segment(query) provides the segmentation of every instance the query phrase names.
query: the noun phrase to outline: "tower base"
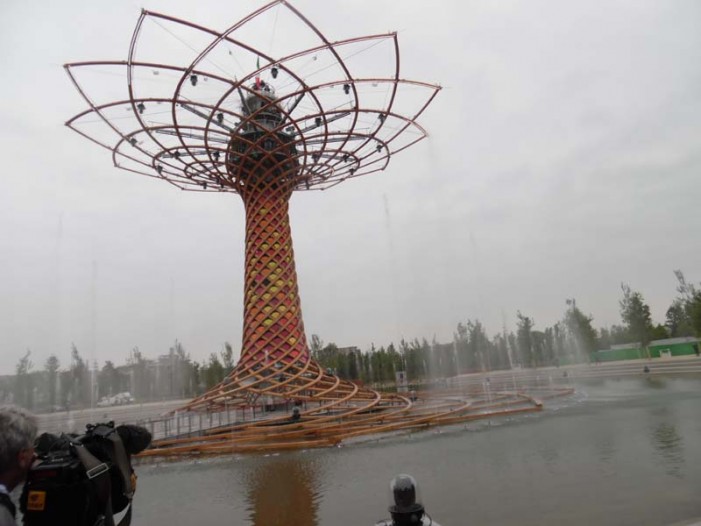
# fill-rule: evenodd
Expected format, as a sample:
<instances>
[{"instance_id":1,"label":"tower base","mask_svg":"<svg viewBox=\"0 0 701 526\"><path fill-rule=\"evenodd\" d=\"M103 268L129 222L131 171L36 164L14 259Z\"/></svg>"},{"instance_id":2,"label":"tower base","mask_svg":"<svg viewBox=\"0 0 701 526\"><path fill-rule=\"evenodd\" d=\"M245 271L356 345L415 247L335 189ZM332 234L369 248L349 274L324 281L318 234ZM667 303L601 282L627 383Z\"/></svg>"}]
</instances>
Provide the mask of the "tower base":
<instances>
[{"instance_id":1,"label":"tower base","mask_svg":"<svg viewBox=\"0 0 701 526\"><path fill-rule=\"evenodd\" d=\"M502 383L493 380L485 390L484 384L460 383L452 379L453 386L446 385L445 380L416 393L406 394L380 392L339 378L324 371L316 361L309 359L304 363L296 362L254 370L251 366L239 364L227 379L214 389L183 407L180 411L214 413L241 411L242 416L249 412L248 422L243 418L237 423L210 428L193 436L175 436L155 441L152 448L144 452L140 456L168 456L254 452L334 446L357 437L424 429L434 426L457 424L475 420L543 410L542 399L571 394L574 390L569 387L544 387L513 390L505 377ZM266 406L284 407L284 414L265 412Z\"/></svg>"}]
</instances>

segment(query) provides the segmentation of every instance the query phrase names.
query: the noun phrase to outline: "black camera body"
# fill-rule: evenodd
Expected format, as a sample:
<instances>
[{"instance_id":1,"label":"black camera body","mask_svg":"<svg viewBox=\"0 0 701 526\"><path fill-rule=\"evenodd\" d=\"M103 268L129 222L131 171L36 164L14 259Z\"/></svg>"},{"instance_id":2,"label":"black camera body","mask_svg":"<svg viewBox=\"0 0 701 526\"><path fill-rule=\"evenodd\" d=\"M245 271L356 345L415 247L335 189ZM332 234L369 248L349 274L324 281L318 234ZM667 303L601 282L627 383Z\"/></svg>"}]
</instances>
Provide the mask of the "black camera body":
<instances>
[{"instance_id":1,"label":"black camera body","mask_svg":"<svg viewBox=\"0 0 701 526\"><path fill-rule=\"evenodd\" d=\"M58 524L68 526L114 526L113 514L130 507L118 526L127 526L131 518L131 500L134 492L136 478L130 462L130 455L141 451L149 445L152 436L146 429L135 426L119 426L115 429L113 421L105 424L87 425L85 435L53 435L45 433L37 439L36 447L38 460L29 471L20 500L20 508L23 514L25 526L45 526Z\"/></svg>"},{"instance_id":2,"label":"black camera body","mask_svg":"<svg viewBox=\"0 0 701 526\"><path fill-rule=\"evenodd\" d=\"M99 515L97 495L82 463L74 454L68 451L51 452L30 470L20 501L20 507L23 513L25 525L47 526L51 524L81 525L96 524L94 519Z\"/></svg>"}]
</instances>

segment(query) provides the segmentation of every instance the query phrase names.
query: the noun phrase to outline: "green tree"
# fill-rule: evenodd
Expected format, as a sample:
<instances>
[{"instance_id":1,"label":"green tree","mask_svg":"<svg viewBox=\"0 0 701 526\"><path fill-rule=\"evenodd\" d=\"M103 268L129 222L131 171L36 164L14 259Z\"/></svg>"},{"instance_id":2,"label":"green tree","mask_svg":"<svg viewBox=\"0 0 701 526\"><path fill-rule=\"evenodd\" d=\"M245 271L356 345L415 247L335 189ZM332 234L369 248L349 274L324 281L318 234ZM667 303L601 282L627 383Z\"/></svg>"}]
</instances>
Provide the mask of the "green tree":
<instances>
[{"instance_id":1,"label":"green tree","mask_svg":"<svg viewBox=\"0 0 701 526\"><path fill-rule=\"evenodd\" d=\"M481 322L477 319L473 320L468 320L466 326L468 340L467 365L470 370L479 370L483 371L489 369L489 353L490 341Z\"/></svg>"},{"instance_id":2,"label":"green tree","mask_svg":"<svg viewBox=\"0 0 701 526\"><path fill-rule=\"evenodd\" d=\"M315 358L323 368L328 369L334 374L338 374L341 364L337 345L333 343L328 344L322 348L316 348L324 342L317 338L314 346L315 350L312 351Z\"/></svg>"},{"instance_id":3,"label":"green tree","mask_svg":"<svg viewBox=\"0 0 701 526\"><path fill-rule=\"evenodd\" d=\"M597 350L597 333L592 324L593 318L584 314L577 306L575 299L567 299L566 303L568 307L564 319L565 326L573 342L573 346L576 354L579 360L589 360L593 352Z\"/></svg>"},{"instance_id":4,"label":"green tree","mask_svg":"<svg viewBox=\"0 0 701 526\"><path fill-rule=\"evenodd\" d=\"M202 366L203 374L206 388L209 389L213 387L223 380L224 376L224 368L219 359L219 356L215 353L211 353L208 362Z\"/></svg>"},{"instance_id":5,"label":"green tree","mask_svg":"<svg viewBox=\"0 0 701 526\"><path fill-rule=\"evenodd\" d=\"M320 352L324 347L324 343L322 339L316 334L312 334L310 342L310 349L312 353L312 356L316 356L316 354Z\"/></svg>"},{"instance_id":6,"label":"green tree","mask_svg":"<svg viewBox=\"0 0 701 526\"><path fill-rule=\"evenodd\" d=\"M502 334L495 335L493 344L495 360L492 360L492 365L493 369L509 369L511 365L509 354L509 346L506 334Z\"/></svg>"},{"instance_id":7,"label":"green tree","mask_svg":"<svg viewBox=\"0 0 701 526\"><path fill-rule=\"evenodd\" d=\"M131 389L134 391L132 393L136 400L141 401L150 400L154 398L154 383L148 370L148 362L138 347L134 347L131 351L127 363L129 366L132 379Z\"/></svg>"},{"instance_id":8,"label":"green tree","mask_svg":"<svg viewBox=\"0 0 701 526\"><path fill-rule=\"evenodd\" d=\"M193 362L191 366L190 375L190 380L189 384L190 388L190 396L199 395L203 393L205 388L205 384L203 378L203 372L201 364Z\"/></svg>"},{"instance_id":9,"label":"green tree","mask_svg":"<svg viewBox=\"0 0 701 526\"><path fill-rule=\"evenodd\" d=\"M374 345L370 352L371 381L375 384L382 382L384 374L384 371L382 355L384 354L384 347L379 347L381 349L375 350Z\"/></svg>"},{"instance_id":10,"label":"green tree","mask_svg":"<svg viewBox=\"0 0 701 526\"><path fill-rule=\"evenodd\" d=\"M335 351L334 360L334 366L333 368L336 374L341 378L346 379L350 379L349 371L350 367L350 362L348 354L343 353L336 347Z\"/></svg>"},{"instance_id":11,"label":"green tree","mask_svg":"<svg viewBox=\"0 0 701 526\"><path fill-rule=\"evenodd\" d=\"M402 362L402 358L400 354L396 349L393 343L390 343L388 347L387 346L386 356L389 381L396 381L396 372L403 369Z\"/></svg>"},{"instance_id":12,"label":"green tree","mask_svg":"<svg viewBox=\"0 0 701 526\"><path fill-rule=\"evenodd\" d=\"M678 302L681 307L681 318L687 331L697 336L701 336L701 290L694 285L686 281L684 274L681 270L674 271L678 281L677 291L680 295Z\"/></svg>"},{"instance_id":13,"label":"green tree","mask_svg":"<svg viewBox=\"0 0 701 526\"><path fill-rule=\"evenodd\" d=\"M358 351L353 350L349 353L348 360L349 360L348 367L348 379L353 380L358 380L359 378L358 355Z\"/></svg>"},{"instance_id":14,"label":"green tree","mask_svg":"<svg viewBox=\"0 0 701 526\"><path fill-rule=\"evenodd\" d=\"M194 391L194 387L192 375L192 362L182 343L176 340L170 349L167 360L160 359L161 369L165 369L166 373L163 376L163 380L159 388L159 396L169 398L181 398L191 395Z\"/></svg>"},{"instance_id":15,"label":"green tree","mask_svg":"<svg viewBox=\"0 0 701 526\"><path fill-rule=\"evenodd\" d=\"M403 340L400 344L400 351L408 378L413 381L424 378L426 377L425 362L422 346L416 338L413 342L408 343Z\"/></svg>"},{"instance_id":16,"label":"green tree","mask_svg":"<svg viewBox=\"0 0 701 526\"><path fill-rule=\"evenodd\" d=\"M98 397L112 396L123 391L123 384L121 375L115 366L113 362L108 360L100 371L98 378Z\"/></svg>"},{"instance_id":17,"label":"green tree","mask_svg":"<svg viewBox=\"0 0 701 526\"><path fill-rule=\"evenodd\" d=\"M610 338L613 345L620 344L628 343L631 341L632 337L629 332L628 328L623 326L613 324L609 329Z\"/></svg>"},{"instance_id":18,"label":"green tree","mask_svg":"<svg viewBox=\"0 0 701 526\"><path fill-rule=\"evenodd\" d=\"M533 367L534 365L532 331L534 324L533 320L518 311L517 314L517 341L520 357L521 365L525 367Z\"/></svg>"},{"instance_id":19,"label":"green tree","mask_svg":"<svg viewBox=\"0 0 701 526\"><path fill-rule=\"evenodd\" d=\"M542 344L542 353L544 362L549 365L558 365L559 363L557 357L556 348L555 331L554 327L547 327L543 333Z\"/></svg>"},{"instance_id":20,"label":"green tree","mask_svg":"<svg viewBox=\"0 0 701 526\"><path fill-rule=\"evenodd\" d=\"M652 331L651 329L650 337L652 341L658 340L662 340L668 338L669 338L669 334L665 325L658 324L653 326Z\"/></svg>"},{"instance_id":21,"label":"green tree","mask_svg":"<svg viewBox=\"0 0 701 526\"><path fill-rule=\"evenodd\" d=\"M468 329L466 325L461 322L459 322L453 335L453 342L457 358L457 362L458 373L462 373L469 370L469 355L470 353Z\"/></svg>"},{"instance_id":22,"label":"green tree","mask_svg":"<svg viewBox=\"0 0 701 526\"><path fill-rule=\"evenodd\" d=\"M60 366L60 362L56 355L52 353L46 361L44 368L46 372L48 396L48 400L51 412L53 412L56 405L57 399L58 373Z\"/></svg>"},{"instance_id":23,"label":"green tree","mask_svg":"<svg viewBox=\"0 0 701 526\"><path fill-rule=\"evenodd\" d=\"M676 298L666 312L666 318L665 325L669 333L670 337L675 337L694 336L694 330L691 324L691 319L687 312L686 305L683 299L679 298Z\"/></svg>"},{"instance_id":24,"label":"green tree","mask_svg":"<svg viewBox=\"0 0 701 526\"><path fill-rule=\"evenodd\" d=\"M610 331L608 328L600 328L598 332L597 341L597 350L609 349L612 344L612 341Z\"/></svg>"},{"instance_id":25,"label":"green tree","mask_svg":"<svg viewBox=\"0 0 701 526\"><path fill-rule=\"evenodd\" d=\"M367 352L362 352L359 354L360 380L364 383L369 383L371 380L369 361L369 356Z\"/></svg>"},{"instance_id":26,"label":"green tree","mask_svg":"<svg viewBox=\"0 0 701 526\"><path fill-rule=\"evenodd\" d=\"M646 349L651 339L653 327L649 306L644 302L644 298L640 292L634 291L626 284L622 283L623 298L619 301L621 318L629 334L641 347Z\"/></svg>"},{"instance_id":27,"label":"green tree","mask_svg":"<svg viewBox=\"0 0 701 526\"><path fill-rule=\"evenodd\" d=\"M545 344L546 336L543 331L537 331L533 330L531 332L532 350L533 360L536 366L544 366L550 364L546 361L545 354Z\"/></svg>"},{"instance_id":28,"label":"green tree","mask_svg":"<svg viewBox=\"0 0 701 526\"><path fill-rule=\"evenodd\" d=\"M232 371L235 365L234 360L234 355L232 345L228 342L224 342L224 348L221 352L222 361L224 369L224 374L227 375Z\"/></svg>"}]
</instances>

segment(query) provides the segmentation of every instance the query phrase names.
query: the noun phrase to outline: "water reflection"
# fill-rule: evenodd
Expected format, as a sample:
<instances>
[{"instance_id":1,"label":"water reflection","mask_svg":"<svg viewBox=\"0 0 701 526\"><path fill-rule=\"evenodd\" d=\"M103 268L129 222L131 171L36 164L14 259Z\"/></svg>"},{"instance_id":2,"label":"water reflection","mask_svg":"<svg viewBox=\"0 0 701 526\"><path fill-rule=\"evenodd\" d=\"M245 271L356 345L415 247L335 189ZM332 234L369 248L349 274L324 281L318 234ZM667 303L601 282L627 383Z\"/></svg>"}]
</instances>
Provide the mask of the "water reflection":
<instances>
[{"instance_id":1,"label":"water reflection","mask_svg":"<svg viewBox=\"0 0 701 526\"><path fill-rule=\"evenodd\" d=\"M667 387L667 383L663 377L647 377L645 380L645 385L650 388L657 389L664 389Z\"/></svg>"},{"instance_id":2,"label":"water reflection","mask_svg":"<svg viewBox=\"0 0 701 526\"><path fill-rule=\"evenodd\" d=\"M299 456L273 457L267 462L259 464L247 473L248 507L252 526L317 526L318 522L317 518L320 495L317 466L308 459Z\"/></svg>"},{"instance_id":3,"label":"water reflection","mask_svg":"<svg viewBox=\"0 0 701 526\"><path fill-rule=\"evenodd\" d=\"M658 457L665 466L667 475L683 478L682 468L685 460L683 440L678 431L675 424L669 420L675 415L666 408L653 410L651 413L655 420L650 428L650 436L652 444Z\"/></svg>"},{"instance_id":4,"label":"water reflection","mask_svg":"<svg viewBox=\"0 0 701 526\"><path fill-rule=\"evenodd\" d=\"M598 459L603 466L608 466L617 453L617 450L613 433L608 432L604 432L595 437L593 445Z\"/></svg>"},{"instance_id":5,"label":"water reflection","mask_svg":"<svg viewBox=\"0 0 701 526\"><path fill-rule=\"evenodd\" d=\"M559 465L560 454L558 444L554 441L549 440L541 443L538 447L538 451L539 455L549 472L553 472L555 468Z\"/></svg>"},{"instance_id":6,"label":"water reflection","mask_svg":"<svg viewBox=\"0 0 701 526\"><path fill-rule=\"evenodd\" d=\"M666 379L661 390L643 378L584 385L586 395L556 411L551 405L542 413L499 420L490 428L486 422L437 434L430 432L336 449L282 453L277 456L246 455L156 467L141 466L134 524L157 526L202 524L335 526L373 524L385 514L387 503L386 482L400 472L411 473L419 482L427 509L442 524L489 524L511 526L566 523L570 526L662 525L701 516L698 489L701 485L701 418L701 376L685 379Z\"/></svg>"}]
</instances>

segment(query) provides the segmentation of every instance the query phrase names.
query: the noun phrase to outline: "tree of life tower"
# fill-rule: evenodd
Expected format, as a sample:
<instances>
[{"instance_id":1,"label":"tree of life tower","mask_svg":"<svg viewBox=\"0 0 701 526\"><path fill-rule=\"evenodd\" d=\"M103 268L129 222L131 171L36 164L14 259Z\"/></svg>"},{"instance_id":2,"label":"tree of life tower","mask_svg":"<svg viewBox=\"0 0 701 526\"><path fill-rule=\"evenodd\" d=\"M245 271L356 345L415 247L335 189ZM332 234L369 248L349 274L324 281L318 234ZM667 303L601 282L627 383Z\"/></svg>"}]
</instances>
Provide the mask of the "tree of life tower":
<instances>
[{"instance_id":1,"label":"tree of life tower","mask_svg":"<svg viewBox=\"0 0 701 526\"><path fill-rule=\"evenodd\" d=\"M288 210L292 192L329 189L348 179L385 170L392 156L426 137L417 120L437 94L440 86L400 78L397 34L389 33L331 41L287 1L279 0L263 6L225 30L215 30L165 15L142 10L125 60L68 63L64 68L89 107L66 123L72 129L111 152L114 166L166 181L183 190L239 194L245 207L245 271L243 335L240 359L231 374L219 384L182 408L186 411L218 411L225 407L251 407L264 398L301 404L300 418L289 426L285 416L240 425L210 433L205 437L161 442L160 452L166 454L325 445L384 426L390 429L420 425L442 414L454 419L468 414L468 406L449 401L420 411L405 396L384 394L346 381L324 370L310 357L303 325Z\"/></svg>"},{"instance_id":2,"label":"tree of life tower","mask_svg":"<svg viewBox=\"0 0 701 526\"><path fill-rule=\"evenodd\" d=\"M243 344L239 365L264 366L272 362L281 364L309 359L301 312L288 211L288 203L293 191L299 165L293 134L282 130L284 119L282 109L276 104L274 88L257 77L249 95L242 98L242 113L245 121L232 136L227 151L227 169L231 180L238 183L246 214L246 240Z\"/></svg>"}]
</instances>

